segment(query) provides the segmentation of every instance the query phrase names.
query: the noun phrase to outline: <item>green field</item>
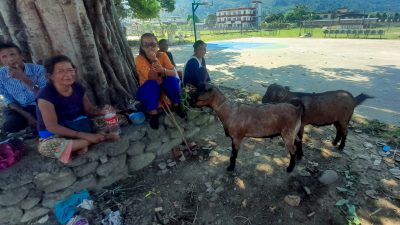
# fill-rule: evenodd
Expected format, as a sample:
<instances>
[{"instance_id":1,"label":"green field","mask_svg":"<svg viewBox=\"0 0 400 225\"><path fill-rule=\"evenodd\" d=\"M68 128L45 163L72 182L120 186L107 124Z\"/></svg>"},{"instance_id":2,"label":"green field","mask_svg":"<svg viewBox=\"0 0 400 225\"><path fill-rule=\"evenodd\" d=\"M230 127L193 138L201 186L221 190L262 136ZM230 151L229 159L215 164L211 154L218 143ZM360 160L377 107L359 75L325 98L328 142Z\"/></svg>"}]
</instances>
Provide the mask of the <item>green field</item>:
<instances>
[{"instance_id":1,"label":"green field","mask_svg":"<svg viewBox=\"0 0 400 225\"><path fill-rule=\"evenodd\" d=\"M322 28L315 28L306 30L298 28L292 28L294 29L270 30L246 31L234 30L227 30L223 32L211 31L205 30L200 32L201 39L205 41L227 40L231 39L251 37L270 37L279 38L298 37L302 35L306 32L311 33L311 38L338 38L365 39L364 35L360 35L356 36L352 35L347 36L346 34L338 34L324 35ZM379 28L385 31L385 33L382 38L378 35L368 35L368 39L400 39L400 27L390 27L389 29L385 28ZM185 34L190 37L185 38L185 42L194 42L193 32L187 31Z\"/></svg>"}]
</instances>

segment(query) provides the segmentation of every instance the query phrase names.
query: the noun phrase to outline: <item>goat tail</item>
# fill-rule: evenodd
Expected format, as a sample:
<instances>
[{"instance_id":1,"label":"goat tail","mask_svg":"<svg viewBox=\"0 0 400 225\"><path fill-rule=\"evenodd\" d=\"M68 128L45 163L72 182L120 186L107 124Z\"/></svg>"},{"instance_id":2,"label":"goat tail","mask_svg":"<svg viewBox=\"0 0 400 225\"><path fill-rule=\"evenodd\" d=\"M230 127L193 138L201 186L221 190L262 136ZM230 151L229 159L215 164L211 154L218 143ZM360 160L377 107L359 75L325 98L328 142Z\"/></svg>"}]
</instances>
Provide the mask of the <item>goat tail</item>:
<instances>
[{"instance_id":1,"label":"goat tail","mask_svg":"<svg viewBox=\"0 0 400 225\"><path fill-rule=\"evenodd\" d=\"M363 93L361 93L361 94L355 97L355 102L357 107L359 105L367 99L370 98L375 98L372 96L370 96Z\"/></svg>"}]
</instances>

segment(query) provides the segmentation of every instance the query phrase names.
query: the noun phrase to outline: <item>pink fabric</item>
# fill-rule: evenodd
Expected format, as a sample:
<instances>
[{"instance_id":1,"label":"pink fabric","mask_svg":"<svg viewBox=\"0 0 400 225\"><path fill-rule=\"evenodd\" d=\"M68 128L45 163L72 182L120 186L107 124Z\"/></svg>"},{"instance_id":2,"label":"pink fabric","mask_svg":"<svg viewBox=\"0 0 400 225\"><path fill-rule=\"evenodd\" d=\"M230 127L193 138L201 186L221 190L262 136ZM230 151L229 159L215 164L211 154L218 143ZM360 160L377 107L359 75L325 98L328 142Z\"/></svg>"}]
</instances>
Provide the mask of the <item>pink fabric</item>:
<instances>
[{"instance_id":1,"label":"pink fabric","mask_svg":"<svg viewBox=\"0 0 400 225\"><path fill-rule=\"evenodd\" d=\"M67 145L61 155L58 159L60 161L65 164L66 164L70 161L72 150L72 141L69 141Z\"/></svg>"},{"instance_id":2,"label":"pink fabric","mask_svg":"<svg viewBox=\"0 0 400 225\"><path fill-rule=\"evenodd\" d=\"M22 157L22 150L17 149L12 147L12 145L8 143L2 143L4 144L0 144L0 171L9 167L13 165L19 161Z\"/></svg>"}]
</instances>

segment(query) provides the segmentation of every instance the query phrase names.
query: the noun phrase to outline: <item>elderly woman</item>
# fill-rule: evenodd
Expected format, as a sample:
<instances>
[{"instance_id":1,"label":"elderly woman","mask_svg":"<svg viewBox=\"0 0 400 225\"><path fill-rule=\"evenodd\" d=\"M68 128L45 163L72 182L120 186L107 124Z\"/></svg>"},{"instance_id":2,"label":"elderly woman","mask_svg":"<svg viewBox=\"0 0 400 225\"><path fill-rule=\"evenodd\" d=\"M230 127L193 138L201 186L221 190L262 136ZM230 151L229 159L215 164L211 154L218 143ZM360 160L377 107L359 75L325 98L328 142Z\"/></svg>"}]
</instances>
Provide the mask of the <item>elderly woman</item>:
<instances>
[{"instance_id":1,"label":"elderly woman","mask_svg":"<svg viewBox=\"0 0 400 225\"><path fill-rule=\"evenodd\" d=\"M37 98L37 103L38 133L40 138L38 149L42 155L58 159L64 163L68 163L72 152L76 152L81 155L87 151L89 145L98 143L108 139L116 138L110 134L92 133L89 128L82 132L71 128L66 124L71 124L85 118L89 121L86 116L92 116L101 115L103 111L93 106L85 92L85 88L76 81L76 72L75 67L69 58L63 55L59 55L47 59L45 63L45 67L49 81L48 85L39 91ZM77 126L82 130L85 124L81 124Z\"/></svg>"},{"instance_id":2,"label":"elderly woman","mask_svg":"<svg viewBox=\"0 0 400 225\"><path fill-rule=\"evenodd\" d=\"M184 69L183 80L183 84L186 85L191 85L197 88L202 84L209 82L210 82L210 78L206 67L206 63L204 57L206 53L206 48L207 46L205 42L201 40L197 40L193 45L194 50L194 54L186 63Z\"/></svg>"},{"instance_id":3,"label":"elderly woman","mask_svg":"<svg viewBox=\"0 0 400 225\"><path fill-rule=\"evenodd\" d=\"M154 129L158 129L159 125L158 117L159 117L158 111L159 101L162 92L166 94L169 99L173 104L175 112L182 118L186 116L180 104L180 81L176 76L176 72L173 65L165 52L157 52L158 48L157 39L152 33L146 33L141 36L139 54L135 59L136 69L139 75L139 80L140 86L137 93L138 100L142 102L150 116L150 126Z\"/></svg>"}]
</instances>

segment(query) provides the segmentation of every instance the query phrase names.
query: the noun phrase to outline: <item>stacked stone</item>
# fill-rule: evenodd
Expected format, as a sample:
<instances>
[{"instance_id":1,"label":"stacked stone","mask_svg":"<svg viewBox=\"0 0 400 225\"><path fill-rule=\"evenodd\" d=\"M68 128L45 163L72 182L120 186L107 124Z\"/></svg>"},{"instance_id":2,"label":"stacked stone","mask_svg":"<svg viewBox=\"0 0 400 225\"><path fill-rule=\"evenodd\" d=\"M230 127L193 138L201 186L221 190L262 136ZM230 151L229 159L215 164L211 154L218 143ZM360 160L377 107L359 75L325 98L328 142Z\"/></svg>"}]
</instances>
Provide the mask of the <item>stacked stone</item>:
<instances>
[{"instance_id":1,"label":"stacked stone","mask_svg":"<svg viewBox=\"0 0 400 225\"><path fill-rule=\"evenodd\" d=\"M128 176L128 174L142 169L152 163L156 158L163 159L169 156L171 149L182 142L182 137L173 120L166 116L160 119L165 123L157 130L150 129L147 124L124 127L122 139L116 142L107 142L95 145L85 155L75 159L66 166L53 159L41 156L33 149L16 165L0 173L0 224L15 224L27 222L48 214L55 203L82 189L97 190L110 185ZM182 132L186 138L190 138L200 132L200 127L215 122L214 116L210 115L208 111L193 110L188 113L188 122L175 116L177 122L182 128Z\"/></svg>"}]
</instances>

